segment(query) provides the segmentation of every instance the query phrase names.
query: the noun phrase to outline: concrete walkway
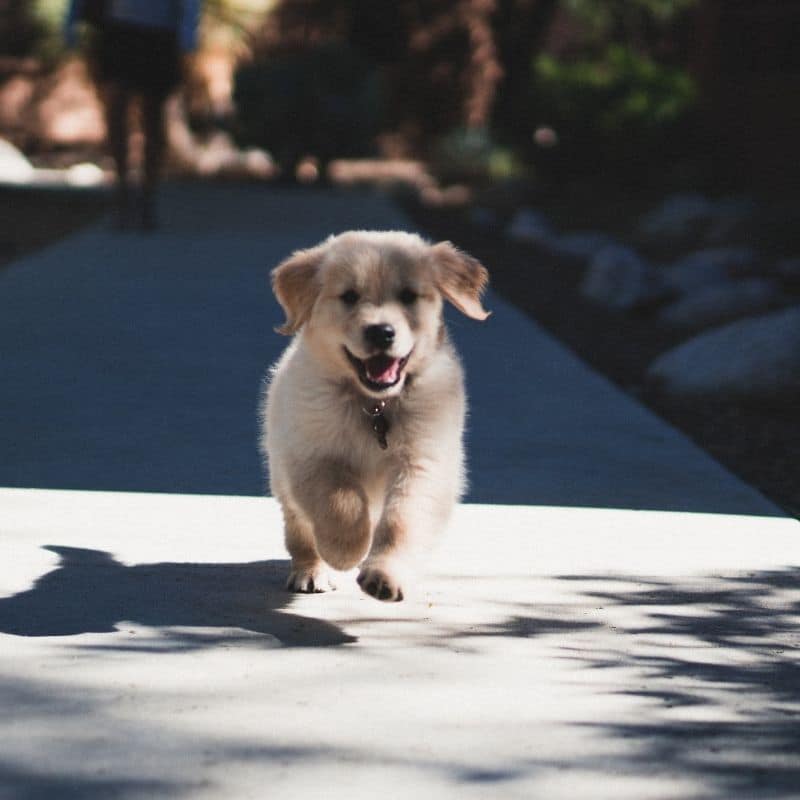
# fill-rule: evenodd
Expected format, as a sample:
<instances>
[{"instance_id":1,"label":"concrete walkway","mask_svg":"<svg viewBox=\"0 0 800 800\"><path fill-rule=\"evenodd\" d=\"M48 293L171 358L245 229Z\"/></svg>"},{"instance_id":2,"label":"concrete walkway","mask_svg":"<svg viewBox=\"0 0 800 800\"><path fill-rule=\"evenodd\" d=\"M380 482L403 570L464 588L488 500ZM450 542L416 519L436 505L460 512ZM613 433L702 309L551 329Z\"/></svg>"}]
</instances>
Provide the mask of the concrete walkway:
<instances>
[{"instance_id":1,"label":"concrete walkway","mask_svg":"<svg viewBox=\"0 0 800 800\"><path fill-rule=\"evenodd\" d=\"M192 185L174 188L165 196L163 232L150 236L114 234L101 224L0 272L0 486L258 495L265 483L255 446L257 399L265 372L287 342L272 329L283 317L269 290L268 271L291 251L348 228L409 228L407 220L379 194ZM491 293L486 304L495 314L483 325L452 313L450 327L466 361L471 408L469 444L471 479L469 501L768 514L776 510L661 422L578 361L509 303Z\"/></svg>"},{"instance_id":2,"label":"concrete walkway","mask_svg":"<svg viewBox=\"0 0 800 800\"><path fill-rule=\"evenodd\" d=\"M335 594L291 597L281 589L287 566L277 505L257 495L263 479L254 446L256 396L265 368L285 342L270 332L280 315L268 292L266 271L289 251L348 227L408 227L404 219L379 195L178 186L166 196L167 225L156 237L114 236L99 226L0 272L0 487L0 537L0 798L259 798L299 794L347 798L707 798L796 797L800 779L800 526L582 364L499 296L487 301L495 314L485 326L455 318L452 326L470 372L472 503L460 507L425 577L406 602L387 606L362 595L347 574Z\"/></svg>"}]
</instances>

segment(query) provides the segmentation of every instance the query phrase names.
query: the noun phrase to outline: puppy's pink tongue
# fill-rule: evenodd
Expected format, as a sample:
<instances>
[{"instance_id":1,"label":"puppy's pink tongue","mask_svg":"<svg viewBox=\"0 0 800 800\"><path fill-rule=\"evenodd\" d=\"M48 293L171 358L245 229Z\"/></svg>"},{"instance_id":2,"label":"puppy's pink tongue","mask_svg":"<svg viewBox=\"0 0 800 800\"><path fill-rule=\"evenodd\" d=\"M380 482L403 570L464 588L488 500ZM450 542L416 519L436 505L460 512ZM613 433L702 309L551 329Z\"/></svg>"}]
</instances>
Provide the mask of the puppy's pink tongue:
<instances>
[{"instance_id":1,"label":"puppy's pink tongue","mask_svg":"<svg viewBox=\"0 0 800 800\"><path fill-rule=\"evenodd\" d=\"M394 358L384 355L378 355L364 361L367 376L372 382L386 384L393 383L397 380L400 366L400 359Z\"/></svg>"}]
</instances>

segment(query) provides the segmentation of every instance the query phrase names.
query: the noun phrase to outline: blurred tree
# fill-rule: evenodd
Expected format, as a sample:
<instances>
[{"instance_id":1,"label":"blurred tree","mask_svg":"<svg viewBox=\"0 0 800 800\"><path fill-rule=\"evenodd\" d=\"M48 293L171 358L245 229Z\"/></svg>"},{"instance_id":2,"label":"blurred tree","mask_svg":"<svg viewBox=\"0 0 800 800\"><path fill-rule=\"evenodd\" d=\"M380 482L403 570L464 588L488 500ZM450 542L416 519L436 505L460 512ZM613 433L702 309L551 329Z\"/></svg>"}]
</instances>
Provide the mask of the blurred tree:
<instances>
[{"instance_id":1,"label":"blurred tree","mask_svg":"<svg viewBox=\"0 0 800 800\"><path fill-rule=\"evenodd\" d=\"M591 43L602 49L610 42L623 42L640 50L652 53L663 49L677 19L694 4L696 0L562 0L564 9L582 24L584 46Z\"/></svg>"},{"instance_id":2,"label":"blurred tree","mask_svg":"<svg viewBox=\"0 0 800 800\"><path fill-rule=\"evenodd\" d=\"M457 124L470 128L482 128L488 124L496 87L502 75L491 19L496 9L496 0L410 0L403 4L409 31L408 50L404 61L406 82L398 99L401 106L415 109L423 133L445 133Z\"/></svg>"},{"instance_id":3,"label":"blurred tree","mask_svg":"<svg viewBox=\"0 0 800 800\"><path fill-rule=\"evenodd\" d=\"M356 52L336 42L327 42L301 53L288 53L265 60L243 65L236 74L234 97L238 113L238 136L243 143L267 148L280 164L286 176L291 176L304 156L313 156L324 162L338 156L361 156L371 152L377 132L381 106L381 93L376 74Z\"/></svg>"},{"instance_id":4,"label":"blurred tree","mask_svg":"<svg viewBox=\"0 0 800 800\"><path fill-rule=\"evenodd\" d=\"M378 73L386 95L384 127L402 134L407 146L418 148L431 138L459 125L474 127L485 126L488 122L496 86L502 75L492 25L497 0L277 0L276 6L254 38L253 48L256 61L264 64L292 54L300 65L300 55L332 42L362 58L369 69Z\"/></svg>"},{"instance_id":5,"label":"blurred tree","mask_svg":"<svg viewBox=\"0 0 800 800\"><path fill-rule=\"evenodd\" d=\"M42 22L38 17L33 3L29 0L0 0L0 55L16 57L22 57L31 55L44 32Z\"/></svg>"},{"instance_id":6,"label":"blurred tree","mask_svg":"<svg viewBox=\"0 0 800 800\"><path fill-rule=\"evenodd\" d=\"M568 19L565 57L601 62L606 58L608 43L621 42L646 54L664 51L676 19L694 0L278 0L253 38L254 61L265 69L288 57L294 66L285 68L287 77L303 67L304 58L318 48L336 44L348 65L353 57L363 58L366 69L378 73L384 96L383 142L391 141L398 150L430 153L444 137L461 130L461 141L476 140L470 132L491 131L512 146L528 151L539 114L538 83L534 83L530 66L549 44L550 32L555 18ZM272 103L264 101L260 107L266 111Z\"/></svg>"},{"instance_id":7,"label":"blurred tree","mask_svg":"<svg viewBox=\"0 0 800 800\"><path fill-rule=\"evenodd\" d=\"M547 117L552 123L569 126L571 135L590 139L594 136L610 136L625 139L643 137L649 130L656 131L680 119L694 99L693 83L685 71L662 65L647 57L638 54L631 48L616 44L608 47L600 57L564 62L547 55L538 58L535 65L536 93Z\"/></svg>"},{"instance_id":8,"label":"blurred tree","mask_svg":"<svg viewBox=\"0 0 800 800\"><path fill-rule=\"evenodd\" d=\"M203 0L203 12L201 22L201 40L204 47L220 48L224 47L240 53L244 50L249 34L258 27L274 5L275 0Z\"/></svg>"},{"instance_id":9,"label":"blurred tree","mask_svg":"<svg viewBox=\"0 0 800 800\"><path fill-rule=\"evenodd\" d=\"M508 85L501 87L494 117L494 136L510 144L524 159L549 172L585 172L604 168L634 171L650 158L661 160L675 154L684 145L697 92L687 70L690 8L696 0L559 0L553 3L538 2L540 24L538 37L534 21L526 42L528 65L521 68L522 53ZM512 30L516 14L510 13Z\"/></svg>"},{"instance_id":10,"label":"blurred tree","mask_svg":"<svg viewBox=\"0 0 800 800\"><path fill-rule=\"evenodd\" d=\"M526 147L529 142L533 124L530 88L530 66L535 56L542 48L559 5L559 0L499 0L493 23L499 56L504 72L504 77L499 86L493 114L493 128L501 133L501 137L517 148Z\"/></svg>"}]
</instances>

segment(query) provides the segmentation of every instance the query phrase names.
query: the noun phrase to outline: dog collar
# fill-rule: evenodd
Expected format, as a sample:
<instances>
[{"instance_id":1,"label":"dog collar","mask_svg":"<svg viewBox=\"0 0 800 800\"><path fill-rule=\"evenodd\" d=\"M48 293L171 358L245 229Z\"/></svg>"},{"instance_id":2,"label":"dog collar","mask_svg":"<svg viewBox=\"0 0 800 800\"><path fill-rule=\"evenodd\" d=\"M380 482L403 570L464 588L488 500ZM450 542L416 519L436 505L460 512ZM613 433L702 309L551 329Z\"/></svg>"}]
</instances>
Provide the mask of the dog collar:
<instances>
[{"instance_id":1,"label":"dog collar","mask_svg":"<svg viewBox=\"0 0 800 800\"><path fill-rule=\"evenodd\" d=\"M366 405L362 404L362 410L370 419L371 423L371 427L377 439L379 446L384 450L388 448L387 434L389 430L390 426L388 421L384 414L387 404L387 400L369 400Z\"/></svg>"}]
</instances>

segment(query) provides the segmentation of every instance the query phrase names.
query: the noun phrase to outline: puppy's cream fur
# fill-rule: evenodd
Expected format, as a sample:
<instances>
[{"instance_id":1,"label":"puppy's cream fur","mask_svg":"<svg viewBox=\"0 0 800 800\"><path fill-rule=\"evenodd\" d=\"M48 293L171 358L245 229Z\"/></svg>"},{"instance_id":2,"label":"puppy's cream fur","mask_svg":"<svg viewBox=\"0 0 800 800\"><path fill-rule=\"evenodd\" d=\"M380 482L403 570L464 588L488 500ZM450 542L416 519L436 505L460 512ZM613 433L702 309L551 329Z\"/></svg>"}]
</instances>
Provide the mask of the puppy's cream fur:
<instances>
[{"instance_id":1,"label":"puppy's cream fur","mask_svg":"<svg viewBox=\"0 0 800 800\"><path fill-rule=\"evenodd\" d=\"M293 561L287 588L307 593L332 588L326 565L342 571L361 564L358 580L363 590L382 600L402 600L407 563L445 524L464 486L462 435L466 408L462 370L444 327L442 312L445 298L469 317L484 320L488 315L479 301L489 275L482 265L446 242L433 245L412 234L397 232L350 232L332 237L312 249L296 252L272 272L273 287L287 320L278 331L295 337L274 368L264 398L262 447L268 460L272 492L282 504L286 545ZM386 450L382 448L365 409L378 400L386 401L384 415L389 425ZM364 370L377 353L384 353L392 383L376 384ZM364 331L374 325L391 326L394 335L389 347L375 348Z\"/></svg>"}]
</instances>

